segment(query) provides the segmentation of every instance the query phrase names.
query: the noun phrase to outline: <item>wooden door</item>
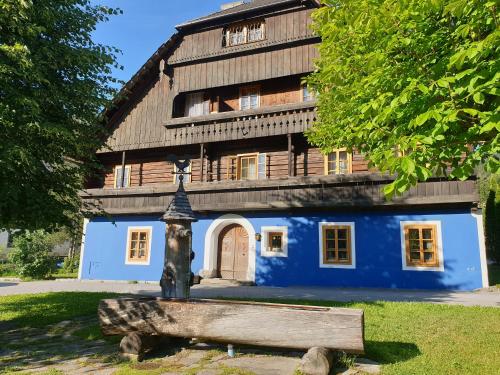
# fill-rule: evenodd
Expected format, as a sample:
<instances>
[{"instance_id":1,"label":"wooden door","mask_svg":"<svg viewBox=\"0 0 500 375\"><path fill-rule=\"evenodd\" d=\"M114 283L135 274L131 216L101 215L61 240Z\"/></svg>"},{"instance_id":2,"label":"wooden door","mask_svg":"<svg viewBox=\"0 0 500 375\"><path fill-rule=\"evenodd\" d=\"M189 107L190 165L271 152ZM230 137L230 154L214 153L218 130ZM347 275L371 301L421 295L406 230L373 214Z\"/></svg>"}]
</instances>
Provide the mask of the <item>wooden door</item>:
<instances>
[{"instance_id":1,"label":"wooden door","mask_svg":"<svg viewBox=\"0 0 500 375\"><path fill-rule=\"evenodd\" d=\"M236 224L232 224L223 229L219 236L218 247L218 273L221 278L226 279L247 280L248 260L248 251L249 245L248 234L242 226Z\"/></svg>"}]
</instances>

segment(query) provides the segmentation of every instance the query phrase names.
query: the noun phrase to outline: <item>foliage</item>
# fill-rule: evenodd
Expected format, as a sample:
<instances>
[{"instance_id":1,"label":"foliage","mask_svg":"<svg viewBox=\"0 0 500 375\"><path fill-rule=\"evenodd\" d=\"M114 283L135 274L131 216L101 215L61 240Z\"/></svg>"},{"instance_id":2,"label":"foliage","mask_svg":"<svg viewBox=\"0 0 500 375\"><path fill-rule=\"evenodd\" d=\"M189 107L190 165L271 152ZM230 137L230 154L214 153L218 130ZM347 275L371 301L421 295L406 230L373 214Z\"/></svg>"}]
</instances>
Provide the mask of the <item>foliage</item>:
<instances>
[{"instance_id":1,"label":"foliage","mask_svg":"<svg viewBox=\"0 0 500 375\"><path fill-rule=\"evenodd\" d=\"M489 285L491 286L495 286L499 288L500 288L500 265L498 264L490 264L488 267Z\"/></svg>"},{"instance_id":2,"label":"foliage","mask_svg":"<svg viewBox=\"0 0 500 375\"><path fill-rule=\"evenodd\" d=\"M27 232L22 235L17 237L14 241L14 247L12 251L9 255L10 260L15 266L16 271L19 276L40 279L47 277L55 268L54 258L50 254L53 249L46 233L41 230L31 232Z\"/></svg>"},{"instance_id":3,"label":"foliage","mask_svg":"<svg viewBox=\"0 0 500 375\"><path fill-rule=\"evenodd\" d=\"M58 224L71 225L80 211L81 205L78 195L84 180L97 165L93 152L103 144L105 129L98 117L115 91L116 80L111 77L111 69L115 65L116 49L94 43L90 37L97 24L120 12L114 9L95 5L89 0L0 0L0 130L2 137L0 150L0 228L49 229Z\"/></svg>"},{"instance_id":4,"label":"foliage","mask_svg":"<svg viewBox=\"0 0 500 375\"><path fill-rule=\"evenodd\" d=\"M78 271L79 265L79 258L75 257L67 257L65 258L63 263L62 270L64 273L73 273Z\"/></svg>"},{"instance_id":5,"label":"foliage","mask_svg":"<svg viewBox=\"0 0 500 375\"><path fill-rule=\"evenodd\" d=\"M487 255L490 260L500 263L500 175L495 175L491 176L482 176L480 183L481 204L484 210L484 220L486 245Z\"/></svg>"},{"instance_id":6,"label":"foliage","mask_svg":"<svg viewBox=\"0 0 500 375\"><path fill-rule=\"evenodd\" d=\"M402 193L418 182L437 174L465 180L474 173L474 168L482 163L488 172L497 173L500 165L499 120L500 35L497 2L485 0L434 0L428 1L406 0L322 0L326 6L318 9L313 15L315 32L322 37L317 69L306 81L318 94L318 122L308 134L309 140L326 152L341 147L356 149L365 154L371 164L381 171L396 174L396 180L384 189L389 198L395 193Z\"/></svg>"},{"instance_id":7,"label":"foliage","mask_svg":"<svg viewBox=\"0 0 500 375\"><path fill-rule=\"evenodd\" d=\"M0 264L0 277L14 277L18 276L16 272L16 268L14 264L10 263L2 263L4 264Z\"/></svg>"}]
</instances>

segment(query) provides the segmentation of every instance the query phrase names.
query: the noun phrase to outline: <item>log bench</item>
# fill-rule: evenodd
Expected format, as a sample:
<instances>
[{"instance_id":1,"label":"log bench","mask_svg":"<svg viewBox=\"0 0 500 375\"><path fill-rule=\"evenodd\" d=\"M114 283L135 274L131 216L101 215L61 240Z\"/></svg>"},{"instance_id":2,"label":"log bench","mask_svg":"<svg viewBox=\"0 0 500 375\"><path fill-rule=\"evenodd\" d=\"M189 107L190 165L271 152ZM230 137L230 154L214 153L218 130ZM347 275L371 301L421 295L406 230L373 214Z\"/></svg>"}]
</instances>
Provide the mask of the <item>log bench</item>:
<instances>
[{"instance_id":1,"label":"log bench","mask_svg":"<svg viewBox=\"0 0 500 375\"><path fill-rule=\"evenodd\" d=\"M340 350L348 353L359 354L364 353L364 316L362 310L354 309L248 302L197 299L181 300L147 297L139 298L105 299L100 302L98 312L101 329L104 335L121 335L128 336L140 345L137 335L148 336L187 338L195 338L201 341L291 349L308 350L314 347L324 348L331 351ZM155 342L145 338L144 343Z\"/></svg>"}]
</instances>

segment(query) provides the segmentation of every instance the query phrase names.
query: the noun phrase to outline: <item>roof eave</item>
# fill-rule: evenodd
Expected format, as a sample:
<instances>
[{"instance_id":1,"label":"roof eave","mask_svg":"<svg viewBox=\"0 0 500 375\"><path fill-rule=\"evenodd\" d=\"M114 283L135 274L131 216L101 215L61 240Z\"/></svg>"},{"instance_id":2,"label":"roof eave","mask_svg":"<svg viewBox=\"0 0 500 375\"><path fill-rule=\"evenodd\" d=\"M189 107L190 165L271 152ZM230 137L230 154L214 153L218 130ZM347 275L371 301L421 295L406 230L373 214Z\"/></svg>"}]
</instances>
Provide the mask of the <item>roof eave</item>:
<instances>
[{"instance_id":1,"label":"roof eave","mask_svg":"<svg viewBox=\"0 0 500 375\"><path fill-rule=\"evenodd\" d=\"M203 17L201 19L197 19L180 24L175 27L178 31L197 25L205 23L209 23L214 21L218 21L240 15L244 14L263 10L279 6L295 3L311 2L314 5L320 7L320 0L282 0L274 3L268 4L263 5L248 9L245 9L241 11L227 14L223 14L207 19Z\"/></svg>"}]
</instances>

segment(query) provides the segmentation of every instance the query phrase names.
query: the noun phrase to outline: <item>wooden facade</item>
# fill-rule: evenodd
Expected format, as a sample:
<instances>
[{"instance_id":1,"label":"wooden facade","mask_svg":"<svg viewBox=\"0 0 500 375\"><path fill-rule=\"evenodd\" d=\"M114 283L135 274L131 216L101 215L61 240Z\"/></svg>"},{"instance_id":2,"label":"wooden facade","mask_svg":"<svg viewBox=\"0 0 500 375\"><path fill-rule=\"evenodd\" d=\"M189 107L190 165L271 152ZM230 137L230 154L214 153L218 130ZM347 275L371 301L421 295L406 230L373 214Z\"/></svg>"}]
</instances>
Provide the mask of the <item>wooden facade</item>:
<instances>
[{"instance_id":1,"label":"wooden facade","mask_svg":"<svg viewBox=\"0 0 500 375\"><path fill-rule=\"evenodd\" d=\"M311 31L311 13L318 4L314 1L285 1L274 6L268 1L260 0L266 7L257 13L230 13L228 17L214 16L180 25L178 33L157 52L127 86L127 99L109 114L110 135L105 146L98 153L104 167L100 177L90 181L84 199L95 203L101 200L103 208L112 213L137 213L158 212L167 205L175 188L174 165L166 159L171 154L191 159L190 177L186 187L195 209L206 211L223 209L268 209L321 206L325 200L332 205L351 206L360 205L387 206L380 190L391 178L378 176L361 154L354 152L349 157L348 176L326 176L325 157L318 149L308 145L304 132L316 122L316 101L304 98L302 78L314 69L318 39ZM429 204L435 202L464 203L464 196L469 202L478 201L475 181L449 182L437 180L420 185L393 204ZM258 41L224 47L227 27L246 23L259 21L263 31ZM239 155L261 155L259 181L236 181L242 176L233 170ZM187 97L196 92L203 101L203 112L194 116L186 116ZM258 95L258 107L242 109L241 98L246 87L254 87ZM129 182L125 188L117 190L115 169L120 166L130 166Z\"/></svg>"}]
</instances>

